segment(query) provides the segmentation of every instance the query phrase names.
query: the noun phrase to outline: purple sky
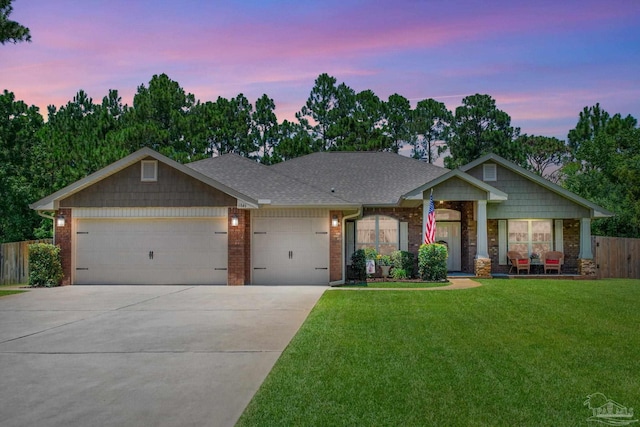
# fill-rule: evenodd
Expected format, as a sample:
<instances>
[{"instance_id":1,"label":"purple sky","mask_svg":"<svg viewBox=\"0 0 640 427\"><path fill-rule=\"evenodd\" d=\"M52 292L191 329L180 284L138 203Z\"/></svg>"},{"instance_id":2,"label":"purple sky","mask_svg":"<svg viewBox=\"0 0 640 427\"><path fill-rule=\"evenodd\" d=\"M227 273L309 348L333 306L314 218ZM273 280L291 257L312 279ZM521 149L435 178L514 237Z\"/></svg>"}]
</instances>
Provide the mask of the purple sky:
<instances>
[{"instance_id":1,"label":"purple sky","mask_svg":"<svg viewBox=\"0 0 640 427\"><path fill-rule=\"evenodd\" d=\"M122 0L14 0L11 18L31 28L32 42L0 45L0 88L14 92L17 98L40 107L43 115L48 104L63 105L82 88L97 102L111 89L118 89L125 103L130 105L138 85L147 84L154 74L165 73L201 101L244 94L252 102L265 93L275 100L279 120L290 119L303 106L318 74L326 72L357 91L372 89L382 100L397 92L414 102L433 97L454 110L464 96L482 92L491 95L523 133L564 138L575 125L581 108L599 103L610 113L630 114L640 119L640 0L534 0L486 1L458 0L422 1L279 1L275 0L231 2L184 0L180 1Z\"/></svg>"}]
</instances>

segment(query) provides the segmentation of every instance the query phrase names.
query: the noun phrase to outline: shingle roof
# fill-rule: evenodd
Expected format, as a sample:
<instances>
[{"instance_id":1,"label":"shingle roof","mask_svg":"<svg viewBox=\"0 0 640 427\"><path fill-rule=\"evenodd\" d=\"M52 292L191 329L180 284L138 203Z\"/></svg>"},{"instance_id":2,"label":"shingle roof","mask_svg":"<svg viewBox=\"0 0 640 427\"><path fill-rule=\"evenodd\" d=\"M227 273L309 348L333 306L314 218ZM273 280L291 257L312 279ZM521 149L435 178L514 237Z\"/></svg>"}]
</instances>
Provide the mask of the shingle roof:
<instances>
[{"instance_id":1,"label":"shingle roof","mask_svg":"<svg viewBox=\"0 0 640 427\"><path fill-rule=\"evenodd\" d=\"M340 198L328 191L324 191L293 178L278 173L271 168L235 154L226 154L221 156L197 161L186 165L196 171L255 199L262 203L278 206L322 206L351 207L356 204Z\"/></svg>"},{"instance_id":2,"label":"shingle roof","mask_svg":"<svg viewBox=\"0 0 640 427\"><path fill-rule=\"evenodd\" d=\"M320 152L290 160L268 167L277 173L307 184L326 192L334 191L334 195L348 201L365 205L396 205L401 196L448 172L448 169L392 153L376 152Z\"/></svg>"}]
</instances>

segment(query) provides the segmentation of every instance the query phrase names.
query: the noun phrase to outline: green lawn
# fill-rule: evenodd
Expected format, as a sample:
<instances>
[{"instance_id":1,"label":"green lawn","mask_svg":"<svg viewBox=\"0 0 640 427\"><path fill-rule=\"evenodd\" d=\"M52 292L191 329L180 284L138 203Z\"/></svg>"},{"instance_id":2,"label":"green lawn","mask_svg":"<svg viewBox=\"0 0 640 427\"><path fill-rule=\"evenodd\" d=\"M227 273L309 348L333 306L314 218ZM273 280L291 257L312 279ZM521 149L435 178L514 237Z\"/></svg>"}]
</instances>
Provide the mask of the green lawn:
<instances>
[{"instance_id":1,"label":"green lawn","mask_svg":"<svg viewBox=\"0 0 640 427\"><path fill-rule=\"evenodd\" d=\"M374 288L423 288L438 287L447 286L451 284L450 282L411 282L408 281L404 282L368 282L365 287L363 284L345 285L341 287L352 287L359 288L357 287Z\"/></svg>"},{"instance_id":2,"label":"green lawn","mask_svg":"<svg viewBox=\"0 0 640 427\"><path fill-rule=\"evenodd\" d=\"M588 394L599 392L628 407L640 408L640 280L593 281L505 279L499 280L480 280L485 286L471 289L441 292L413 291L357 292L327 290L269 375L239 421L240 426L274 425L319 426L360 425L373 426L483 426L555 426L586 425L591 412L583 403Z\"/></svg>"},{"instance_id":3,"label":"green lawn","mask_svg":"<svg viewBox=\"0 0 640 427\"><path fill-rule=\"evenodd\" d=\"M21 293L25 292L26 291L16 290L4 290L0 289L0 297L9 295Z\"/></svg>"}]
</instances>

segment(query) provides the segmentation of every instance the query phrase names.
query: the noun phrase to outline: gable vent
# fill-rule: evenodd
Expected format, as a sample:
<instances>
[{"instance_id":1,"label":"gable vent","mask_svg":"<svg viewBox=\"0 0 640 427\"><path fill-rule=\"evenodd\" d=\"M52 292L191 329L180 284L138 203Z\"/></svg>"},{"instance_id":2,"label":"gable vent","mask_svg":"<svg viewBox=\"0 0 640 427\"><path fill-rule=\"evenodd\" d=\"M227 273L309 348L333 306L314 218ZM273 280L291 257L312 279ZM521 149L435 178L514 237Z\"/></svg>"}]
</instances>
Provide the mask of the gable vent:
<instances>
[{"instance_id":1,"label":"gable vent","mask_svg":"<svg viewBox=\"0 0 640 427\"><path fill-rule=\"evenodd\" d=\"M483 167L483 181L497 181L497 165L495 164L484 164Z\"/></svg>"},{"instance_id":2,"label":"gable vent","mask_svg":"<svg viewBox=\"0 0 640 427\"><path fill-rule=\"evenodd\" d=\"M142 160L141 163L141 181L148 182L157 181L157 160Z\"/></svg>"}]
</instances>

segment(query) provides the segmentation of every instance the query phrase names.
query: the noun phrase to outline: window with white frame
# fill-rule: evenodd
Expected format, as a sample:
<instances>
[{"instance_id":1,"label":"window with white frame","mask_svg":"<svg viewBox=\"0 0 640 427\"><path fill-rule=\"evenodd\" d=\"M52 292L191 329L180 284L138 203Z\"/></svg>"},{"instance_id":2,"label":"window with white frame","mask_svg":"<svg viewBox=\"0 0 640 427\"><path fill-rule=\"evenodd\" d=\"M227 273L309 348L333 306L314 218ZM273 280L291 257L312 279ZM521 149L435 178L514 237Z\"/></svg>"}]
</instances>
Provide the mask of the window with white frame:
<instances>
[{"instance_id":1,"label":"window with white frame","mask_svg":"<svg viewBox=\"0 0 640 427\"><path fill-rule=\"evenodd\" d=\"M518 252L526 256L530 256L533 252L539 256L545 252L553 250L553 224L552 220L508 220L508 250Z\"/></svg>"},{"instance_id":2,"label":"window with white frame","mask_svg":"<svg viewBox=\"0 0 640 427\"><path fill-rule=\"evenodd\" d=\"M385 255L389 255L394 251L399 249L399 221L391 217L380 215L373 215L358 220L356 224L356 249L373 248L379 253Z\"/></svg>"},{"instance_id":3,"label":"window with white frame","mask_svg":"<svg viewBox=\"0 0 640 427\"><path fill-rule=\"evenodd\" d=\"M141 181L146 182L150 182L157 181L157 160L141 160Z\"/></svg>"}]
</instances>

